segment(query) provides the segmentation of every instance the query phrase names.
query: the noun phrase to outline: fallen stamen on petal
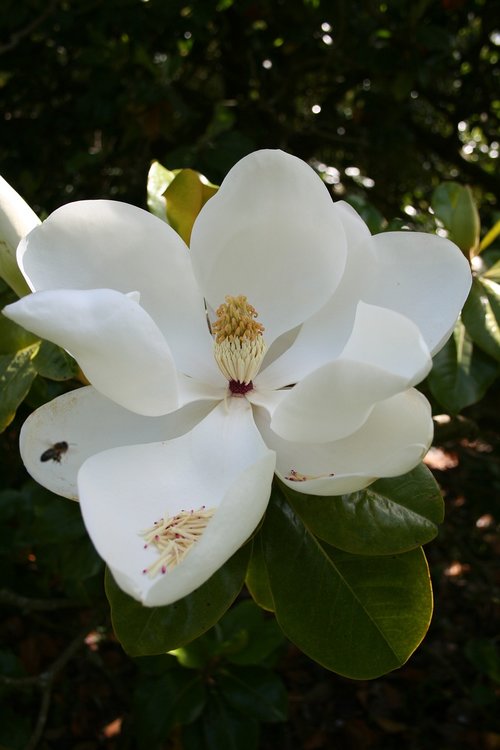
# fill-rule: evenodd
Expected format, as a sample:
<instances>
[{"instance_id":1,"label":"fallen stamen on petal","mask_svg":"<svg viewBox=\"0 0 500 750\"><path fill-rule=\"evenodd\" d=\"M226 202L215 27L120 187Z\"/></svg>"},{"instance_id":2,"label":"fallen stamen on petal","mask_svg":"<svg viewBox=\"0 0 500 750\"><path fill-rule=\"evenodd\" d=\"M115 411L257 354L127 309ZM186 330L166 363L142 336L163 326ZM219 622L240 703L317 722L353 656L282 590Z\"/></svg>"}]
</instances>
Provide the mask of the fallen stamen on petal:
<instances>
[{"instance_id":1,"label":"fallen stamen on petal","mask_svg":"<svg viewBox=\"0 0 500 750\"><path fill-rule=\"evenodd\" d=\"M328 473L317 475L309 475L303 474L294 469L290 469L289 475L285 475L285 479L289 481L297 482L301 482L323 478L333 477L336 474L332 473Z\"/></svg>"},{"instance_id":2,"label":"fallen stamen on petal","mask_svg":"<svg viewBox=\"0 0 500 750\"><path fill-rule=\"evenodd\" d=\"M171 517L162 518L154 522L153 526L139 533L145 541L144 550L153 545L159 553L159 558L142 572L154 578L159 573L164 574L181 562L196 541L200 539L216 509L203 506L197 510L186 511L182 510L177 514Z\"/></svg>"},{"instance_id":3,"label":"fallen stamen on petal","mask_svg":"<svg viewBox=\"0 0 500 750\"><path fill-rule=\"evenodd\" d=\"M258 315L254 307L247 302L247 298L243 295L235 296L226 296L225 301L216 311L217 319L212 326L212 331L215 337L214 356L221 371L230 383L230 390L233 395L243 395L253 388L252 381L259 370L267 348L263 339L264 326L255 320Z\"/></svg>"}]
</instances>

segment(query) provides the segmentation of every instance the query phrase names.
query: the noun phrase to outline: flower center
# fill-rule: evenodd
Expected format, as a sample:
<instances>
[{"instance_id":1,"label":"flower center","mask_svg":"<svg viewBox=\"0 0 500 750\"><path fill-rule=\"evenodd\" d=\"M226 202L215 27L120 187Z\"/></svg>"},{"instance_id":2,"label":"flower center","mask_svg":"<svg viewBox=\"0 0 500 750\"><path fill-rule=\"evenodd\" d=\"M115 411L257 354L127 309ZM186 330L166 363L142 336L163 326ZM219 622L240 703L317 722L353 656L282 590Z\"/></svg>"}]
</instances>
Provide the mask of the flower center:
<instances>
[{"instance_id":1,"label":"flower center","mask_svg":"<svg viewBox=\"0 0 500 750\"><path fill-rule=\"evenodd\" d=\"M159 573L165 574L181 562L196 541L200 539L215 511L214 507L209 509L203 506L197 510L186 511L182 510L177 514L171 517L166 517L154 522L152 526L139 534L145 539L144 549L150 546L155 547L160 556L148 567L142 570L152 578Z\"/></svg>"},{"instance_id":2,"label":"flower center","mask_svg":"<svg viewBox=\"0 0 500 750\"><path fill-rule=\"evenodd\" d=\"M217 319L212 326L212 331L215 337L214 356L221 371L228 381L230 390L233 395L243 395L253 388L252 381L259 370L266 351L266 347L263 337L264 326L256 320L258 314L253 306L248 303L245 295L234 296L226 296L225 301L216 311Z\"/></svg>"}]
</instances>

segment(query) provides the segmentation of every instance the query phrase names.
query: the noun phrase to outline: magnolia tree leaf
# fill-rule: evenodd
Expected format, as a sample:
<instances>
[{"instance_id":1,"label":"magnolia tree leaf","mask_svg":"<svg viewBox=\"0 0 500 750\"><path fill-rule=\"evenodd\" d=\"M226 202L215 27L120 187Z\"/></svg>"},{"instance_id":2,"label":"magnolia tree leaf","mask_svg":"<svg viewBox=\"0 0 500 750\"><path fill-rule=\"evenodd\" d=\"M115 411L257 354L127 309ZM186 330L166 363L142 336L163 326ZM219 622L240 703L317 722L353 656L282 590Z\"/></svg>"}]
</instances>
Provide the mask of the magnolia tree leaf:
<instances>
[{"instance_id":1,"label":"magnolia tree leaf","mask_svg":"<svg viewBox=\"0 0 500 750\"><path fill-rule=\"evenodd\" d=\"M205 202L217 191L217 187L209 183L203 175L191 169L184 169L179 171L164 193L166 204L166 212L168 223L175 229L185 242L189 245L194 222Z\"/></svg>"},{"instance_id":2,"label":"magnolia tree leaf","mask_svg":"<svg viewBox=\"0 0 500 750\"><path fill-rule=\"evenodd\" d=\"M500 260L492 264L481 276L484 279L488 279L500 285Z\"/></svg>"},{"instance_id":3,"label":"magnolia tree leaf","mask_svg":"<svg viewBox=\"0 0 500 750\"><path fill-rule=\"evenodd\" d=\"M428 628L432 612L432 592L426 559L421 549L391 556L359 556L341 551L317 539L278 493L274 493L263 525L264 549L278 622L286 636L310 657L332 671L354 679L369 679L379 676L399 667L407 660L422 640Z\"/></svg>"},{"instance_id":4,"label":"magnolia tree leaf","mask_svg":"<svg viewBox=\"0 0 500 750\"><path fill-rule=\"evenodd\" d=\"M230 666L219 671L216 680L219 690L229 706L247 716L263 722L273 723L286 721L288 714L288 696L284 685L280 678L269 669L259 666Z\"/></svg>"},{"instance_id":5,"label":"magnolia tree leaf","mask_svg":"<svg viewBox=\"0 0 500 750\"><path fill-rule=\"evenodd\" d=\"M60 347L48 341L42 341L39 352L34 360L34 365L39 375L55 381L63 381L79 377L79 366L70 354Z\"/></svg>"},{"instance_id":6,"label":"magnolia tree leaf","mask_svg":"<svg viewBox=\"0 0 500 750\"><path fill-rule=\"evenodd\" d=\"M252 552L245 580L246 586L255 602L263 609L270 611L274 611L274 605L271 592L268 573L262 547L262 536L259 532L254 538Z\"/></svg>"},{"instance_id":7,"label":"magnolia tree leaf","mask_svg":"<svg viewBox=\"0 0 500 750\"><path fill-rule=\"evenodd\" d=\"M200 173L192 169L168 170L158 162L153 162L148 174L147 187L147 201L149 210L155 215L168 223L182 238L189 245L192 227L199 212L208 199L217 192L218 187L212 184Z\"/></svg>"},{"instance_id":8,"label":"magnolia tree leaf","mask_svg":"<svg viewBox=\"0 0 500 750\"><path fill-rule=\"evenodd\" d=\"M166 212L166 203L164 194L169 185L175 177L175 173L167 169L158 162L154 160L149 170L147 178L147 203L149 211L159 218L166 222L167 221Z\"/></svg>"},{"instance_id":9,"label":"magnolia tree leaf","mask_svg":"<svg viewBox=\"0 0 500 750\"><path fill-rule=\"evenodd\" d=\"M497 363L475 346L460 318L456 325L452 336L443 348L434 356L433 367L427 381L432 394L449 413L457 414L464 408L479 401L496 378L500 369Z\"/></svg>"},{"instance_id":10,"label":"magnolia tree leaf","mask_svg":"<svg viewBox=\"0 0 500 750\"><path fill-rule=\"evenodd\" d=\"M33 361L39 349L39 343L35 343L13 354L0 355L0 432L4 430L14 418L18 406L24 401L37 374Z\"/></svg>"},{"instance_id":11,"label":"magnolia tree leaf","mask_svg":"<svg viewBox=\"0 0 500 750\"><path fill-rule=\"evenodd\" d=\"M131 656L143 656L159 654L176 649L200 636L216 623L233 602L242 587L250 553L250 544L242 548L204 584L188 596L168 606L153 608L147 608L123 592L117 585L110 572L106 570L105 586L106 594L111 606L111 614L114 631L126 652Z\"/></svg>"},{"instance_id":12,"label":"magnolia tree leaf","mask_svg":"<svg viewBox=\"0 0 500 750\"><path fill-rule=\"evenodd\" d=\"M379 480L366 489L346 495L334 497L318 497L300 494L282 484L281 490L311 532L330 544L344 551L362 555L384 555L404 552L418 547L434 538L438 532L438 524L442 523L444 515L444 505L439 488L430 471L422 464L403 476Z\"/></svg>"},{"instance_id":13,"label":"magnolia tree leaf","mask_svg":"<svg viewBox=\"0 0 500 750\"><path fill-rule=\"evenodd\" d=\"M496 360L500 362L500 285L486 278L481 279L475 278L469 295L462 312L462 320L467 332L474 342L484 351Z\"/></svg>"},{"instance_id":14,"label":"magnolia tree leaf","mask_svg":"<svg viewBox=\"0 0 500 750\"><path fill-rule=\"evenodd\" d=\"M182 734L182 745L185 750L257 750L259 743L259 721L246 716L229 706L218 690L213 690L202 715L198 721L186 727Z\"/></svg>"},{"instance_id":15,"label":"magnolia tree leaf","mask_svg":"<svg viewBox=\"0 0 500 750\"><path fill-rule=\"evenodd\" d=\"M455 182L445 182L437 187L432 196L432 207L436 215L442 222L448 231L451 240L455 242L464 253L474 253L479 247L480 223L479 214L471 191L468 186L463 186Z\"/></svg>"},{"instance_id":16,"label":"magnolia tree leaf","mask_svg":"<svg viewBox=\"0 0 500 750\"><path fill-rule=\"evenodd\" d=\"M286 641L274 617L267 616L252 600L248 599L237 604L230 609L220 621L219 627L223 640L216 651L232 663L240 665L262 665L265 660L276 652Z\"/></svg>"}]
</instances>

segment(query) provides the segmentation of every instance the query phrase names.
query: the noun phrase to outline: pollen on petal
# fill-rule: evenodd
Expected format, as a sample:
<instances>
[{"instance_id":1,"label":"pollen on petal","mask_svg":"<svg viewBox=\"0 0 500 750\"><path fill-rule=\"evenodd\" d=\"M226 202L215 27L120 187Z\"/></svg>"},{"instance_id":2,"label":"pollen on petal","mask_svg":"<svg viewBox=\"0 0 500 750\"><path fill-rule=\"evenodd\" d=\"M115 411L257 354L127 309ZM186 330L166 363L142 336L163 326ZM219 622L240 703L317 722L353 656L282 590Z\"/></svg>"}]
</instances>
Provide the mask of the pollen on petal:
<instances>
[{"instance_id":1,"label":"pollen on petal","mask_svg":"<svg viewBox=\"0 0 500 750\"><path fill-rule=\"evenodd\" d=\"M196 541L200 539L216 509L203 506L197 510L186 511L182 510L174 516L162 518L154 522L152 526L139 533L145 541L144 548L154 547L159 554L159 558L141 572L152 578L159 574L165 574L181 562L190 550Z\"/></svg>"}]
</instances>

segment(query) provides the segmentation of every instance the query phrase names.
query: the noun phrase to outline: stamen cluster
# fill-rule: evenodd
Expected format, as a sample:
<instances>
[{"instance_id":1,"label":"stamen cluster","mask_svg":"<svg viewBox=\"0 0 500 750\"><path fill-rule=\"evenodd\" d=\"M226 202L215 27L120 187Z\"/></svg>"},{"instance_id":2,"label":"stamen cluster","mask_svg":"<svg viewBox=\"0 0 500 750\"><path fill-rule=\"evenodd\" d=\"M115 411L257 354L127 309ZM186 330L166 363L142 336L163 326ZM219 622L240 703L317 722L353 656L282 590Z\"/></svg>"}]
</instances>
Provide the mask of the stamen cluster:
<instances>
[{"instance_id":1,"label":"stamen cluster","mask_svg":"<svg viewBox=\"0 0 500 750\"><path fill-rule=\"evenodd\" d=\"M266 346L263 339L264 326L255 320L258 314L254 307L247 302L246 295L226 296L225 301L217 309L217 319L212 326L212 331L215 337L214 355L220 369L230 384L230 392L234 395L243 395L252 388L252 380L259 370L266 351Z\"/></svg>"},{"instance_id":2,"label":"stamen cluster","mask_svg":"<svg viewBox=\"0 0 500 750\"><path fill-rule=\"evenodd\" d=\"M160 573L164 574L181 562L192 546L201 537L216 509L203 506L197 510L186 511L182 510L177 514L171 517L162 518L154 522L152 526L139 534L145 539L144 549L153 545L159 553L158 559L148 567L144 569L143 573L153 577Z\"/></svg>"}]
</instances>

